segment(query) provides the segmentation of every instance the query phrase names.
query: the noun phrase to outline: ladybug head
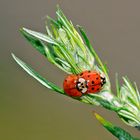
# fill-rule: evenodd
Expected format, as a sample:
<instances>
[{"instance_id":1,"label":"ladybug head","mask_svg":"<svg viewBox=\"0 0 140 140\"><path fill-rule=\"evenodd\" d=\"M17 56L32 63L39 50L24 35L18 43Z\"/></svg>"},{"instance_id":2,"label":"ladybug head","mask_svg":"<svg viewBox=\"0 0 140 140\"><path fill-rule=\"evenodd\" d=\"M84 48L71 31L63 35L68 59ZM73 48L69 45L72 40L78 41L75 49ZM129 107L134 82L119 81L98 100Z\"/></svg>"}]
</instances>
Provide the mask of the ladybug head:
<instances>
[{"instance_id":1,"label":"ladybug head","mask_svg":"<svg viewBox=\"0 0 140 140\"><path fill-rule=\"evenodd\" d=\"M100 77L101 75L101 86L103 86L106 82L106 80L105 75L101 74Z\"/></svg>"},{"instance_id":2,"label":"ladybug head","mask_svg":"<svg viewBox=\"0 0 140 140\"><path fill-rule=\"evenodd\" d=\"M77 80L76 87L80 92L84 94L85 93L86 93L88 89L87 88L87 82L84 78L80 78Z\"/></svg>"}]
</instances>

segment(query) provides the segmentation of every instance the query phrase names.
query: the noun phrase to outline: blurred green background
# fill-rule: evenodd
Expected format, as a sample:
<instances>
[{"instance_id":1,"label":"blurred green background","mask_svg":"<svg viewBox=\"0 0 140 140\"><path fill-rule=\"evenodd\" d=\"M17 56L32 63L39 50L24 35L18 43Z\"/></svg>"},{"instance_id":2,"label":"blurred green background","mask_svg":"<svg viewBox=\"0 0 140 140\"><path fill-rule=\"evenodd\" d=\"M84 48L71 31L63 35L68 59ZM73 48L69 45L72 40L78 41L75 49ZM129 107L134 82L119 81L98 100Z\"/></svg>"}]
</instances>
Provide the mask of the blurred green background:
<instances>
[{"instance_id":1,"label":"blurred green background","mask_svg":"<svg viewBox=\"0 0 140 140\"><path fill-rule=\"evenodd\" d=\"M58 94L47 89L41 85L35 80L25 73L14 61L11 56L11 52L12 52L29 64L42 75L51 81L62 87L63 79L66 74L48 62L47 62L45 58L34 49L31 46L20 34L18 30L22 26L38 31L45 32L45 23L44 25L46 14L54 18L55 16L56 6L58 3L69 19L71 19L75 26L77 24L84 26L92 43L94 42L94 47L104 62L107 62L111 79L113 90L115 92L114 80L115 78L115 73L118 72L120 76L127 75L132 81L136 81L139 87L140 83L140 78L139 74L140 70L140 0L119 0L115 1L111 0L40 0L36 1L32 0L0 0L0 139L3 140L110 140L116 139L112 135L103 128L92 115L92 110L94 110L106 118L106 119L111 121L125 129L135 136L140 137L140 130L139 132L133 128L127 126L120 120L116 114L100 107L98 107L87 105Z\"/></svg>"}]
</instances>

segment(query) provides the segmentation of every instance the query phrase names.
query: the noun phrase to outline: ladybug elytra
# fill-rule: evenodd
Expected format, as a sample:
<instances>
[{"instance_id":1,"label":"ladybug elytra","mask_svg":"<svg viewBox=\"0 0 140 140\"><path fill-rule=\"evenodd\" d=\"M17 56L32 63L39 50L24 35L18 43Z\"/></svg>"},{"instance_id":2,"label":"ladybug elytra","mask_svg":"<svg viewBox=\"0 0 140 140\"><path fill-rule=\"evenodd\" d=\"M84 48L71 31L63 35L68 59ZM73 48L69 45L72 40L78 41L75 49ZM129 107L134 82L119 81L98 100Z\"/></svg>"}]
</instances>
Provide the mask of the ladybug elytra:
<instances>
[{"instance_id":1,"label":"ladybug elytra","mask_svg":"<svg viewBox=\"0 0 140 140\"><path fill-rule=\"evenodd\" d=\"M101 75L99 72L95 71L85 71L77 75L73 74L68 75L65 79L63 85L64 90L67 95L74 97L79 97L86 94L95 93L100 91L105 83L106 83L106 79L105 76Z\"/></svg>"}]
</instances>

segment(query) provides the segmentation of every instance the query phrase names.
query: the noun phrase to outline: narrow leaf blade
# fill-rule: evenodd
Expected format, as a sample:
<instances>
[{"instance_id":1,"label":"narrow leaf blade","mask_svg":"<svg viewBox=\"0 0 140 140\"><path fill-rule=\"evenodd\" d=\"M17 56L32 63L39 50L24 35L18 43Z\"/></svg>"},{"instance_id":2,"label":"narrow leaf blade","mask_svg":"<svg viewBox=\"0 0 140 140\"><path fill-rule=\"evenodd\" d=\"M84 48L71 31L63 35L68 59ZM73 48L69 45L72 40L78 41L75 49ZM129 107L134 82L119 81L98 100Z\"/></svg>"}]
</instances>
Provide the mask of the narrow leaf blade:
<instances>
[{"instance_id":1,"label":"narrow leaf blade","mask_svg":"<svg viewBox=\"0 0 140 140\"><path fill-rule=\"evenodd\" d=\"M22 28L23 31L27 33L25 34L29 34L31 36L36 37L36 38L51 44L58 45L56 41L54 39L47 35L39 32L33 31L29 29L25 28Z\"/></svg>"},{"instance_id":2,"label":"narrow leaf blade","mask_svg":"<svg viewBox=\"0 0 140 140\"><path fill-rule=\"evenodd\" d=\"M35 78L36 80L49 89L53 90L62 94L65 94L63 90L54 84L50 82L41 76L28 65L21 60L13 54L12 55L12 56L17 63L31 76Z\"/></svg>"},{"instance_id":3,"label":"narrow leaf blade","mask_svg":"<svg viewBox=\"0 0 140 140\"><path fill-rule=\"evenodd\" d=\"M38 39L34 37L27 32L22 28L21 27L20 31L23 36L30 42L32 46L36 49L42 54L46 56L45 48L42 42Z\"/></svg>"},{"instance_id":4,"label":"narrow leaf blade","mask_svg":"<svg viewBox=\"0 0 140 140\"><path fill-rule=\"evenodd\" d=\"M81 26L78 26L79 30L83 37L87 46L92 54L96 59L97 61L100 65L103 71L106 75L108 75L107 72L106 68L105 67L97 54L93 48L84 30Z\"/></svg>"},{"instance_id":5,"label":"narrow leaf blade","mask_svg":"<svg viewBox=\"0 0 140 140\"><path fill-rule=\"evenodd\" d=\"M98 121L110 132L120 140L140 140L140 139L132 137L130 134L121 128L116 126L111 123L107 121L102 117L98 114L96 113L94 113L95 116Z\"/></svg>"}]
</instances>

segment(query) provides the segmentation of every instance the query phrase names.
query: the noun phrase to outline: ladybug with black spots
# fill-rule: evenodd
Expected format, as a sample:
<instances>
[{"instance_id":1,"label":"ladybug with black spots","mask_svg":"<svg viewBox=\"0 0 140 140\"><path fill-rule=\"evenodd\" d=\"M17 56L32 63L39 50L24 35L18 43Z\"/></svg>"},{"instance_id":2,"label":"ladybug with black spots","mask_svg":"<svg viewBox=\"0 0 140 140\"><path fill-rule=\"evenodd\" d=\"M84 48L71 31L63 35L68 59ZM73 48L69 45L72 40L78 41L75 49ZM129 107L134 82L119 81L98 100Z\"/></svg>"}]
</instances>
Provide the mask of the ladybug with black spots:
<instances>
[{"instance_id":1,"label":"ladybug with black spots","mask_svg":"<svg viewBox=\"0 0 140 140\"><path fill-rule=\"evenodd\" d=\"M105 76L96 71L83 71L83 72L77 75L73 74L68 75L65 79L63 85L64 90L66 94L72 97L79 97L86 94L90 94L95 93L100 91L105 83L106 83L106 79Z\"/></svg>"}]
</instances>

